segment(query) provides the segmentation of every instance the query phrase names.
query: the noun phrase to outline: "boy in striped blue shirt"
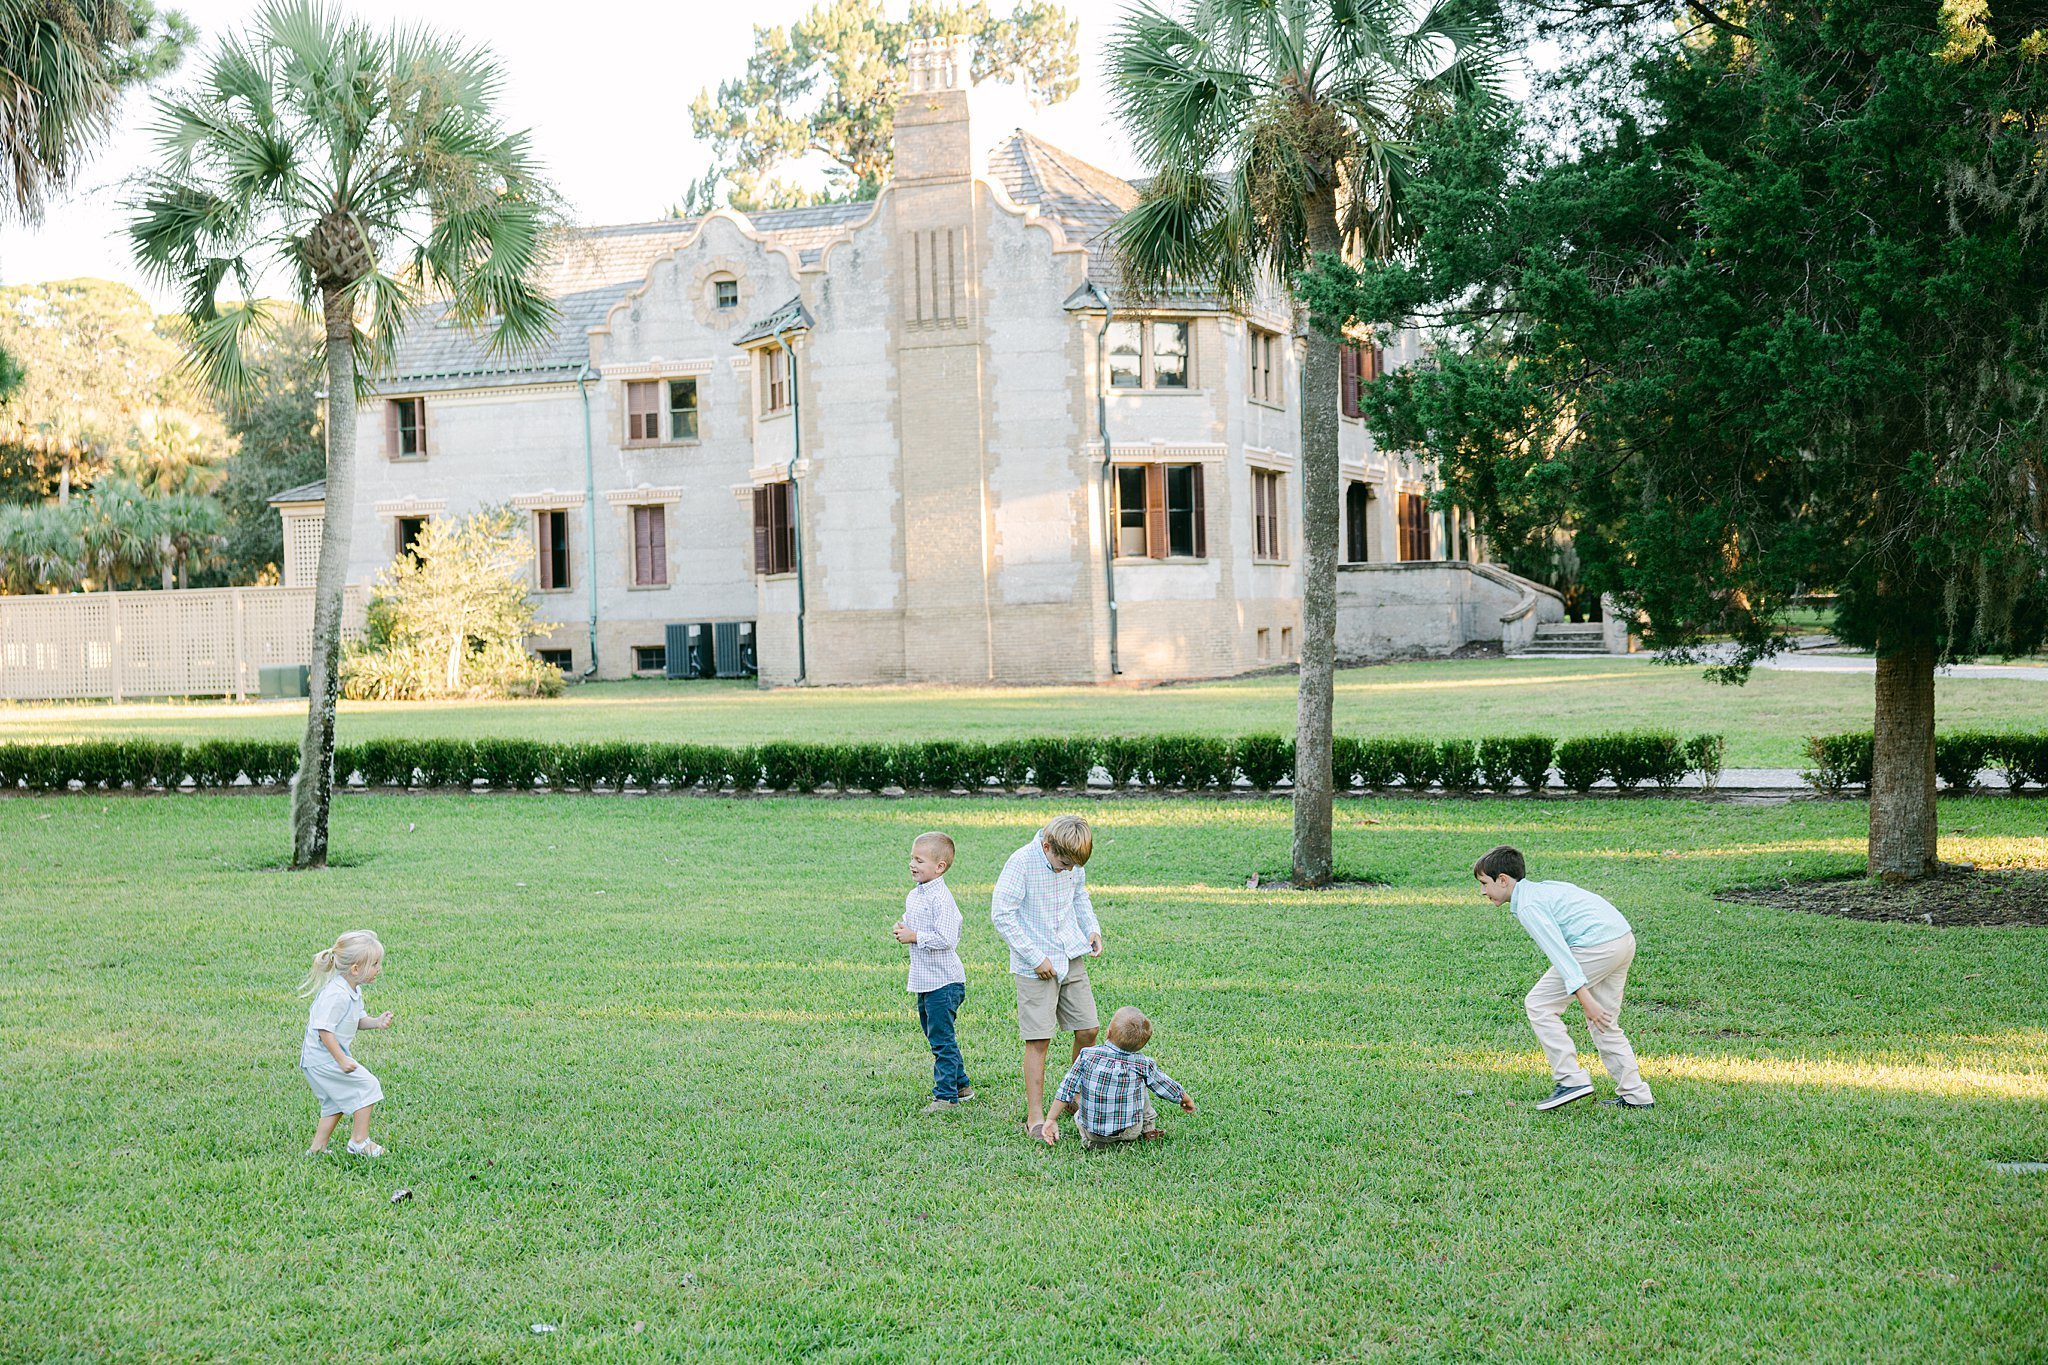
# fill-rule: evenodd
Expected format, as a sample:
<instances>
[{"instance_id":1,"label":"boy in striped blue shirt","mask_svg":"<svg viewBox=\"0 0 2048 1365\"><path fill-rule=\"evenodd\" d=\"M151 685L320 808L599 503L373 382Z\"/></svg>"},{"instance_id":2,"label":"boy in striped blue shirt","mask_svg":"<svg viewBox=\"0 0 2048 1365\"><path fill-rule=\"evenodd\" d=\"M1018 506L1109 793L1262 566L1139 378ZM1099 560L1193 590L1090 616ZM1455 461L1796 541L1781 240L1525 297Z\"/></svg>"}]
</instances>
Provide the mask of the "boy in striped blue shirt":
<instances>
[{"instance_id":1,"label":"boy in striped blue shirt","mask_svg":"<svg viewBox=\"0 0 2048 1365\"><path fill-rule=\"evenodd\" d=\"M1511 846L1497 846L1479 858L1472 869L1488 901L1508 906L1552 964L1524 999L1526 1014L1552 1068L1556 1088L1535 1107L1548 1112L1593 1094L1591 1075L1579 1064L1576 1047L1561 1017L1571 1001L1577 999L1602 1062L1616 1086L1615 1098L1601 1102L1629 1109L1650 1109L1655 1100L1639 1072L1635 1055L1618 1022L1628 971L1637 950L1631 925L1608 900L1571 883L1527 881L1524 854Z\"/></svg>"}]
</instances>

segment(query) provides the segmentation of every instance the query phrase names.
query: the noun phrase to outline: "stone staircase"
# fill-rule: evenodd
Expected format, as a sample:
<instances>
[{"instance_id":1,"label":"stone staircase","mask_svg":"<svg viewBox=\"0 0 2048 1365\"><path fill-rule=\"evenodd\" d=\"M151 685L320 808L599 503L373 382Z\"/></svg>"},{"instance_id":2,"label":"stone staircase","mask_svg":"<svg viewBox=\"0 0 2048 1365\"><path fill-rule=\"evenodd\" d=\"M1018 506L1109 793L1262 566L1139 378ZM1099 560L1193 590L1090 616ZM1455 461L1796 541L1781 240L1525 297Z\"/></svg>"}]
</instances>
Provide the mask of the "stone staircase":
<instances>
[{"instance_id":1,"label":"stone staircase","mask_svg":"<svg viewBox=\"0 0 2048 1365\"><path fill-rule=\"evenodd\" d=\"M1557 623L1536 625L1533 642L1522 652L1523 656L1553 657L1599 655L1606 654L1603 629L1600 623Z\"/></svg>"}]
</instances>

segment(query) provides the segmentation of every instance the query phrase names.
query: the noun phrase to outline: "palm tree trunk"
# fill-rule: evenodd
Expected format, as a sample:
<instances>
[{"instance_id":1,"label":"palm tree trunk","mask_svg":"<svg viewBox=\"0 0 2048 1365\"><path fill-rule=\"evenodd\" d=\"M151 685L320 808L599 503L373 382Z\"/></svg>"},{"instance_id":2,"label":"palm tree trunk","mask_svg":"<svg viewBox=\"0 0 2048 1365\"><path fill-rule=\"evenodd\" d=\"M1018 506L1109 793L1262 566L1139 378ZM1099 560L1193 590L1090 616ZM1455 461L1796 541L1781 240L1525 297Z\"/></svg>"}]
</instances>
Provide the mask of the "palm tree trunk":
<instances>
[{"instance_id":1,"label":"palm tree trunk","mask_svg":"<svg viewBox=\"0 0 2048 1365\"><path fill-rule=\"evenodd\" d=\"M1935 676L1936 650L1932 640L1917 637L1904 644L1881 642L1876 664L1873 764L1871 781L1867 864L1869 874L1889 882L1916 880L1934 871L1937 863L1936 776L1934 766Z\"/></svg>"},{"instance_id":2,"label":"palm tree trunk","mask_svg":"<svg viewBox=\"0 0 2048 1365\"><path fill-rule=\"evenodd\" d=\"M1308 333L1302 409L1302 551L1299 570L1302 607L1302 635L1293 798L1293 875L1296 886L1326 885L1333 876L1333 698L1336 610L1336 572L1339 537L1339 423L1340 345L1313 328ZM1305 204L1310 250L1318 254L1335 254L1341 249L1334 187L1311 195Z\"/></svg>"},{"instance_id":3,"label":"palm tree trunk","mask_svg":"<svg viewBox=\"0 0 2048 1365\"><path fill-rule=\"evenodd\" d=\"M325 288L321 297L325 322L328 399L326 479L322 537L316 575L308 715L291 802L293 868L323 868L327 863L342 614L351 527L356 415L351 299L341 289Z\"/></svg>"}]
</instances>

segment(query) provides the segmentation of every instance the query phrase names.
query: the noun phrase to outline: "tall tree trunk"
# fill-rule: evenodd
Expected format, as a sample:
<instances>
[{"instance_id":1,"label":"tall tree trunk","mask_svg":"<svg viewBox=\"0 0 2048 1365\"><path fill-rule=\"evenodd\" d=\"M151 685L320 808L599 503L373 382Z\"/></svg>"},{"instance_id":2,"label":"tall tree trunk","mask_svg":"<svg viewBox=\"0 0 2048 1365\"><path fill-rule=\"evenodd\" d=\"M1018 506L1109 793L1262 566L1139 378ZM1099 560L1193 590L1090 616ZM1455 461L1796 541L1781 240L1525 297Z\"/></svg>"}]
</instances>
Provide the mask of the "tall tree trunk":
<instances>
[{"instance_id":1,"label":"tall tree trunk","mask_svg":"<svg viewBox=\"0 0 2048 1365\"><path fill-rule=\"evenodd\" d=\"M1914 880L1934 872L1937 858L1936 777L1934 766L1935 675L1936 649L1932 641L1919 635L1904 643L1881 641L1876 666L1873 766L1870 792L1868 872L1889 882Z\"/></svg>"},{"instance_id":2,"label":"tall tree trunk","mask_svg":"<svg viewBox=\"0 0 2048 1365\"><path fill-rule=\"evenodd\" d=\"M341 289L325 288L321 296L325 323L328 401L326 479L322 537L316 575L308 719L301 746L300 765L292 784L291 818L294 868L323 868L327 863L342 616L352 518L356 415L351 299Z\"/></svg>"},{"instance_id":3,"label":"tall tree trunk","mask_svg":"<svg viewBox=\"0 0 2048 1365\"><path fill-rule=\"evenodd\" d=\"M1340 344L1313 328L1308 333L1301 430L1302 526L1299 578L1302 606L1302 630L1293 803L1293 877L1297 886L1326 885L1333 875L1333 692L1335 648L1337 558L1339 538L1339 428ZM1310 196L1305 205L1311 252L1334 254L1341 248L1334 187Z\"/></svg>"}]
</instances>

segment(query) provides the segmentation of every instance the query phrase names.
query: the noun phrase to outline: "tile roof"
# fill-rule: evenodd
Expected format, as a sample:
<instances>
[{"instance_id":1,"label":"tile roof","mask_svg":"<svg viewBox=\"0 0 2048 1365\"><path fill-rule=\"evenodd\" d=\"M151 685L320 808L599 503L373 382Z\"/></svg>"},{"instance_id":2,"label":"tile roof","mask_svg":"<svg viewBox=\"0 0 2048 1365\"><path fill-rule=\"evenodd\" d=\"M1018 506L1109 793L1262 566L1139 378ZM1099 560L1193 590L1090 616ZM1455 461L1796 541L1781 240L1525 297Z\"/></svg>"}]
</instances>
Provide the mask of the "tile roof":
<instances>
[{"instance_id":1,"label":"tile roof","mask_svg":"<svg viewBox=\"0 0 2048 1365\"><path fill-rule=\"evenodd\" d=\"M1016 200L1061 223L1088 251L1088 281L1115 301L1127 294L1108 231L1141 200L1140 186L1081 160L1019 128L1005 137L988 155L988 173ZM1200 287L1172 292L1173 307L1204 311L1225 311L1222 301ZM1064 302L1069 309L1087 307L1093 302L1084 286Z\"/></svg>"},{"instance_id":2,"label":"tile roof","mask_svg":"<svg viewBox=\"0 0 2048 1365\"><path fill-rule=\"evenodd\" d=\"M573 379L588 360L587 330L602 323L610 308L643 281L653 261L682 244L703 220L693 218L580 229L568 236L544 270L541 287L552 296L561 315L552 333L531 351L493 356L487 339L447 320L445 302L429 303L418 308L398 343L392 363L379 378L380 387L427 390ZM796 248L806 263L813 262L827 242L874 209L870 202L763 211L749 216L751 225L776 241Z\"/></svg>"},{"instance_id":3,"label":"tile roof","mask_svg":"<svg viewBox=\"0 0 2048 1365\"><path fill-rule=\"evenodd\" d=\"M487 339L449 321L443 301L420 306L398 342L393 360L378 380L380 389L417 392L574 379L588 360L588 329L601 324L612 306L642 282L654 260L681 245L702 224L702 217L579 229L567 237L543 272L542 287L554 299L561 316L550 335L528 352L492 355ZM1018 129L1005 136L988 154L988 173L1013 199L1059 222L1073 240L1088 248L1088 280L1117 301L1123 293L1121 276L1107 231L1140 200L1139 187ZM754 228L797 253L801 265L815 265L828 245L875 209L870 201L757 212L747 217ZM1220 311L1222 302L1195 289L1172 296L1174 307ZM1091 302L1084 288L1065 301L1067 308L1087 307ZM755 330L741 341L768 334Z\"/></svg>"},{"instance_id":4,"label":"tile roof","mask_svg":"<svg viewBox=\"0 0 2048 1365\"><path fill-rule=\"evenodd\" d=\"M802 303L800 297L792 297L773 312L755 322L734 340L734 346L742 346L781 332L792 332L811 328L814 320Z\"/></svg>"},{"instance_id":5,"label":"tile roof","mask_svg":"<svg viewBox=\"0 0 2048 1365\"><path fill-rule=\"evenodd\" d=\"M282 491L272 495L267 500L270 505L309 502L321 502L325 500L325 478Z\"/></svg>"}]
</instances>

